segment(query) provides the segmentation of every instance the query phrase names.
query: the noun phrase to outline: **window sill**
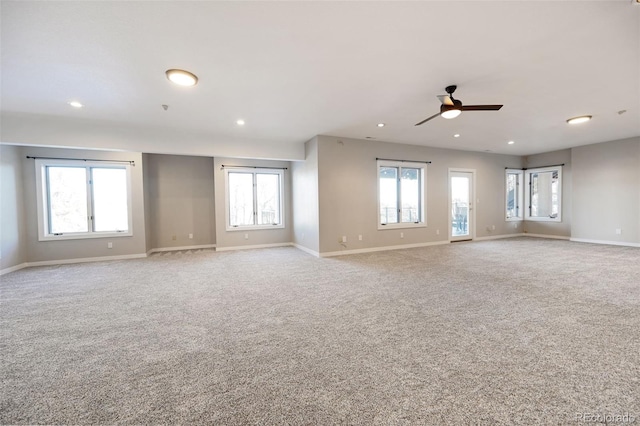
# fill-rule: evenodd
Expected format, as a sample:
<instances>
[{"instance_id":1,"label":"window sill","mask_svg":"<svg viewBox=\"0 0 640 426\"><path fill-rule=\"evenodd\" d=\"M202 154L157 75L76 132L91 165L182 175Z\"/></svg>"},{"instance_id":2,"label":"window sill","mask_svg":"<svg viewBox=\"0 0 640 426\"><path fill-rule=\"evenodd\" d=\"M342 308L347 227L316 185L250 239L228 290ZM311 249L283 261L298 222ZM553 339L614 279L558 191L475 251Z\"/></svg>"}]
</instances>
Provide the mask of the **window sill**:
<instances>
[{"instance_id":1,"label":"window sill","mask_svg":"<svg viewBox=\"0 0 640 426\"><path fill-rule=\"evenodd\" d=\"M425 222L422 222L418 223L411 223L389 224L386 225L378 224L378 230L402 229L420 228L424 228L427 226Z\"/></svg>"},{"instance_id":2,"label":"window sill","mask_svg":"<svg viewBox=\"0 0 640 426\"><path fill-rule=\"evenodd\" d=\"M556 218L540 217L528 217L524 219L526 220L524 221L539 222L562 222L561 218L560 217Z\"/></svg>"},{"instance_id":3,"label":"window sill","mask_svg":"<svg viewBox=\"0 0 640 426\"><path fill-rule=\"evenodd\" d=\"M510 218L506 218L505 221L508 222L519 222L523 221L523 218L519 217L514 217Z\"/></svg>"},{"instance_id":4,"label":"window sill","mask_svg":"<svg viewBox=\"0 0 640 426\"><path fill-rule=\"evenodd\" d=\"M277 225L257 226L244 226L230 227L226 227L226 231L230 232L239 231L246 231L267 230L284 229L286 225L282 224L281 225Z\"/></svg>"},{"instance_id":5,"label":"window sill","mask_svg":"<svg viewBox=\"0 0 640 426\"><path fill-rule=\"evenodd\" d=\"M108 232L100 233L96 232L94 233L90 233L74 234L72 233L60 235L40 235L38 241L51 241L72 240L89 239L108 238L129 237L133 236L133 232Z\"/></svg>"}]
</instances>

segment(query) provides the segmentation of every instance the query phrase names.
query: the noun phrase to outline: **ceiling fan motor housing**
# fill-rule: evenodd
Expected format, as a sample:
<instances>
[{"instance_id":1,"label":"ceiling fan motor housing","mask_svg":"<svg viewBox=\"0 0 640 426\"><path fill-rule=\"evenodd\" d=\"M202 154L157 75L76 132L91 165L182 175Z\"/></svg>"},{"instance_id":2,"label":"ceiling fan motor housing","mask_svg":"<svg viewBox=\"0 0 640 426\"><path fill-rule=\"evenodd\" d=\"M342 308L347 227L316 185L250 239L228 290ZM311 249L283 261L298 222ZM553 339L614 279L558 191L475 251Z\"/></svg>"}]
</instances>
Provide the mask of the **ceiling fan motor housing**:
<instances>
[{"instance_id":1,"label":"ceiling fan motor housing","mask_svg":"<svg viewBox=\"0 0 640 426\"><path fill-rule=\"evenodd\" d=\"M446 111L453 110L460 110L462 107L462 102L458 100L454 99L452 99L454 105L449 105L443 104L440 106L441 112L442 113Z\"/></svg>"}]
</instances>

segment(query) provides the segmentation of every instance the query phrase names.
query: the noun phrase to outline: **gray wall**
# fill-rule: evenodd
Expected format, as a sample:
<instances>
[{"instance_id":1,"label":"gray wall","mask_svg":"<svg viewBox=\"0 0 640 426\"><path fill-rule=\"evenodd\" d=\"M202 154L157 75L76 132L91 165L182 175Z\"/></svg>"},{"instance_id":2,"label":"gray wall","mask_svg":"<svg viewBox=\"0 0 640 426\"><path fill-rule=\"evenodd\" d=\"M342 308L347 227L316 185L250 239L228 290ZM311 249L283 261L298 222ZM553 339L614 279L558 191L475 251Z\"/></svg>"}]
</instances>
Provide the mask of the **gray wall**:
<instances>
[{"instance_id":1,"label":"gray wall","mask_svg":"<svg viewBox=\"0 0 640 426\"><path fill-rule=\"evenodd\" d=\"M213 161L211 157L178 156L174 155L145 154L145 196L148 200L147 205L147 225L150 233L147 251L151 249L215 244L216 240L214 197L214 184ZM193 234L193 238L189 240L189 234Z\"/></svg>"},{"instance_id":2,"label":"gray wall","mask_svg":"<svg viewBox=\"0 0 640 426\"><path fill-rule=\"evenodd\" d=\"M22 178L22 148L16 146L0 145L0 270L27 263L25 217Z\"/></svg>"},{"instance_id":3,"label":"gray wall","mask_svg":"<svg viewBox=\"0 0 640 426\"><path fill-rule=\"evenodd\" d=\"M131 170L131 179L133 223L132 228L133 236L55 241L38 241L38 232L36 198L35 163L33 159L22 158L22 177L24 185L24 196L26 235L26 249L28 256L28 262L51 261L109 256L141 255L146 253L145 221L143 195L143 166L141 153L46 148L24 147L23 154L31 156L54 157L62 157L67 158L135 161L135 165ZM113 249L106 248L108 241L113 243Z\"/></svg>"},{"instance_id":4,"label":"gray wall","mask_svg":"<svg viewBox=\"0 0 640 426\"><path fill-rule=\"evenodd\" d=\"M505 222L505 167L522 167L522 157L432 148L410 145L324 136L318 136L319 162L320 253L444 241L448 240L449 207L448 203L448 168L476 169L476 237L486 237L522 233L519 222ZM427 185L426 215L427 227L421 228L377 230L377 157L382 158L432 162L427 168ZM347 236L346 248L339 243L340 236ZM358 235L362 235L364 240L358 241ZM402 231L404 238L399 238Z\"/></svg>"},{"instance_id":5,"label":"gray wall","mask_svg":"<svg viewBox=\"0 0 640 426\"><path fill-rule=\"evenodd\" d=\"M216 239L216 249L222 250L226 249L241 248L247 246L278 244L284 244L292 242L292 230L291 187L291 164L287 161L274 161L215 157L213 161L214 167ZM225 182L224 171L221 166L228 165L256 167L279 167L286 168L284 175L284 217L285 227L276 229L226 231L225 205ZM247 240L244 235L248 234Z\"/></svg>"},{"instance_id":6,"label":"gray wall","mask_svg":"<svg viewBox=\"0 0 640 426\"><path fill-rule=\"evenodd\" d=\"M292 174L293 224L293 242L298 245L306 248L316 253L319 253L319 211L318 188L318 143L317 137L305 143L305 161L301 162L291 162Z\"/></svg>"},{"instance_id":7,"label":"gray wall","mask_svg":"<svg viewBox=\"0 0 640 426\"><path fill-rule=\"evenodd\" d=\"M572 211L572 168L571 149L562 150L525 157L524 167L529 168L535 168L561 164L565 164L562 168L562 215L561 222L538 222L529 220L524 222L524 231L527 233L563 237L571 237Z\"/></svg>"},{"instance_id":8,"label":"gray wall","mask_svg":"<svg viewBox=\"0 0 640 426\"><path fill-rule=\"evenodd\" d=\"M571 155L573 174L573 186L572 190L573 208L571 237L574 238L624 243L640 243L640 137L573 148ZM615 229L621 229L622 233L618 236Z\"/></svg>"},{"instance_id":9,"label":"gray wall","mask_svg":"<svg viewBox=\"0 0 640 426\"><path fill-rule=\"evenodd\" d=\"M640 137L523 157L440 149L367 140L319 136L305 143L305 162L296 162L198 157L0 145L0 214L1 251L0 270L27 262L50 261L108 256L140 255L151 249L210 244L216 244L220 249L293 242L312 251L322 253L444 241L448 240L448 168L476 169L476 238L514 234L522 232L609 242L640 244ZM38 242L34 160L26 159L25 155L79 158L134 160L137 164L132 169L133 237ZM221 164L290 168L285 174L285 229L229 232L225 229L225 182ZM427 170L427 227L401 230L377 230L377 182L376 157L432 161ZM563 163L563 222L524 222L508 222L504 221L504 167L539 167ZM339 244L342 234L348 237L347 248ZM107 241L113 242L113 249L107 249ZM621 235L614 233L619 227Z\"/></svg>"}]
</instances>

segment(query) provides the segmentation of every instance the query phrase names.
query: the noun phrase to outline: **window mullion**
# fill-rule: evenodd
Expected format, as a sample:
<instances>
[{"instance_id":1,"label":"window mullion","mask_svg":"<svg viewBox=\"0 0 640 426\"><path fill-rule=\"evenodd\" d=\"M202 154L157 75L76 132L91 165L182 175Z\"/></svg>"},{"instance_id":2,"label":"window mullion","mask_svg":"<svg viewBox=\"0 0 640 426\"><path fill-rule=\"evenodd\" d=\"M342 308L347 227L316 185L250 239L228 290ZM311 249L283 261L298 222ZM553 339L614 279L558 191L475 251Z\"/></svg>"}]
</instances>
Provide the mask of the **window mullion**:
<instances>
[{"instance_id":1,"label":"window mullion","mask_svg":"<svg viewBox=\"0 0 640 426\"><path fill-rule=\"evenodd\" d=\"M94 232L93 222L94 224L93 215L93 184L92 167L86 167L86 176L87 198L87 216L88 226L87 228L89 233Z\"/></svg>"},{"instance_id":2,"label":"window mullion","mask_svg":"<svg viewBox=\"0 0 640 426\"><path fill-rule=\"evenodd\" d=\"M258 225L257 214L258 209L257 202L257 173L254 172L253 175L253 225Z\"/></svg>"},{"instance_id":3,"label":"window mullion","mask_svg":"<svg viewBox=\"0 0 640 426\"><path fill-rule=\"evenodd\" d=\"M397 189L396 208L398 216L398 220L397 223L402 223L402 214L401 210L402 206L401 194L402 188L401 181L402 171L402 167L398 167Z\"/></svg>"},{"instance_id":4,"label":"window mullion","mask_svg":"<svg viewBox=\"0 0 640 426\"><path fill-rule=\"evenodd\" d=\"M423 216L423 196L424 192L423 187L423 180L422 171L419 170L418 173L418 210L417 208L418 215L416 219L415 223L418 223Z\"/></svg>"}]
</instances>

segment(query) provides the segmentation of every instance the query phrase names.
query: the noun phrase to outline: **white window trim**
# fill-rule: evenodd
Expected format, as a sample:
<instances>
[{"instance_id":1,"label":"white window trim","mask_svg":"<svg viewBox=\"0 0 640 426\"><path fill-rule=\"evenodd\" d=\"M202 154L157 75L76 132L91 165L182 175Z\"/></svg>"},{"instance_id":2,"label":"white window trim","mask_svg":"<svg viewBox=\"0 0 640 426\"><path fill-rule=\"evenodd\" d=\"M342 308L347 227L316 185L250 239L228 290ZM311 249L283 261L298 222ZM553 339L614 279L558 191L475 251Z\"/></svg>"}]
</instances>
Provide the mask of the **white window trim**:
<instances>
[{"instance_id":1,"label":"white window trim","mask_svg":"<svg viewBox=\"0 0 640 426\"><path fill-rule=\"evenodd\" d=\"M524 195L524 186L526 186L524 182L524 170L520 169L506 169L505 172L505 213L505 221L509 222L524 221L524 210L528 210L525 208ZM520 187L517 191L517 200L520 206L520 216L508 217L507 214L507 199L508 189L506 184L507 182L507 176L510 174L519 174Z\"/></svg>"},{"instance_id":2,"label":"white window trim","mask_svg":"<svg viewBox=\"0 0 640 426\"><path fill-rule=\"evenodd\" d=\"M284 169L243 167L224 168L225 174L225 223L226 231L232 232L236 231L257 230L263 230L282 229L286 227L285 222L284 200L285 196L284 187ZM280 209L280 224L274 225L246 225L230 226L230 205L229 182L228 174L232 172L250 173L254 175L259 173L274 174L279 174L280 189L279 187L280 195L279 199Z\"/></svg>"},{"instance_id":3,"label":"white window trim","mask_svg":"<svg viewBox=\"0 0 640 426\"><path fill-rule=\"evenodd\" d=\"M562 222L562 189L563 185L562 170L562 166L557 166L553 167L549 167L530 169L525 169L525 220L528 221L551 222ZM553 218L549 217L534 217L530 216L531 208L530 196L531 194L531 185L530 174L537 173L552 172L557 170L559 183L558 188L558 212L557 217Z\"/></svg>"},{"instance_id":4,"label":"white window trim","mask_svg":"<svg viewBox=\"0 0 640 426\"><path fill-rule=\"evenodd\" d=\"M133 212L131 184L131 166L106 162L96 162L81 160L36 159L35 162L37 205L38 235L38 241L52 241L103 238L125 237L129 237L133 235ZM126 170L128 214L128 231L118 232L99 232L91 231L79 233L65 233L61 235L55 235L50 233L48 228L49 224L48 217L48 199L46 189L46 173L43 172L47 166L64 166L86 168L96 167L103 168L118 168Z\"/></svg>"},{"instance_id":5,"label":"white window trim","mask_svg":"<svg viewBox=\"0 0 640 426\"><path fill-rule=\"evenodd\" d=\"M376 221L378 230L400 229L423 228L427 226L426 201L427 171L427 163L417 163L401 161L377 160L376 174L377 190ZM381 224L380 221L380 180L379 175L381 166L395 167L418 168L421 170L421 186L422 190L420 212L421 210L421 221L417 223L405 223Z\"/></svg>"}]
</instances>

